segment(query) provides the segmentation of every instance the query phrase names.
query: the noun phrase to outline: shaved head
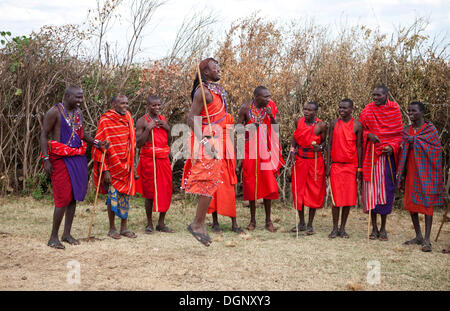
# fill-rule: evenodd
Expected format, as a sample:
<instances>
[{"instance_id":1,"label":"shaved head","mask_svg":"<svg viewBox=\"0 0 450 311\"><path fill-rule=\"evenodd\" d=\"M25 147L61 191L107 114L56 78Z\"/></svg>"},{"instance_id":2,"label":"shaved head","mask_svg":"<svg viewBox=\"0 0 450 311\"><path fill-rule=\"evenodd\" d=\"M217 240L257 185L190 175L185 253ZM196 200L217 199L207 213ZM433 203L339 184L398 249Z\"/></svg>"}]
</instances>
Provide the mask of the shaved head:
<instances>
[{"instance_id":1,"label":"shaved head","mask_svg":"<svg viewBox=\"0 0 450 311\"><path fill-rule=\"evenodd\" d=\"M66 88L64 93L64 97L67 98L68 96L75 95L78 93L82 92L81 88L79 86L71 85Z\"/></svg>"}]
</instances>

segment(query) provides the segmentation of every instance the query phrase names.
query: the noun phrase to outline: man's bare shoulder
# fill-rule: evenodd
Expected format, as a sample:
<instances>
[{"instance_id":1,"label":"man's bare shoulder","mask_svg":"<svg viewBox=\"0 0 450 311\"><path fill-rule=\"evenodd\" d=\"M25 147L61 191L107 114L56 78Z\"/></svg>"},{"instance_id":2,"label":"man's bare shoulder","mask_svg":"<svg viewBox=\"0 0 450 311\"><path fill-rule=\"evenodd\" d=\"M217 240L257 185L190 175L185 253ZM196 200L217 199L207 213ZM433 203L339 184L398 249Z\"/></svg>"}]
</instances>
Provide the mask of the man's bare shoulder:
<instances>
[{"instance_id":1,"label":"man's bare shoulder","mask_svg":"<svg viewBox=\"0 0 450 311\"><path fill-rule=\"evenodd\" d=\"M325 121L322 121L318 122L318 125L322 130L327 129L328 125L329 124Z\"/></svg>"},{"instance_id":2,"label":"man's bare shoulder","mask_svg":"<svg viewBox=\"0 0 450 311\"><path fill-rule=\"evenodd\" d=\"M59 109L55 106L53 106L46 112L45 117L46 118L59 118Z\"/></svg>"},{"instance_id":3,"label":"man's bare shoulder","mask_svg":"<svg viewBox=\"0 0 450 311\"><path fill-rule=\"evenodd\" d=\"M354 126L358 128L362 128L362 124L359 120L355 119L354 120Z\"/></svg>"}]
</instances>

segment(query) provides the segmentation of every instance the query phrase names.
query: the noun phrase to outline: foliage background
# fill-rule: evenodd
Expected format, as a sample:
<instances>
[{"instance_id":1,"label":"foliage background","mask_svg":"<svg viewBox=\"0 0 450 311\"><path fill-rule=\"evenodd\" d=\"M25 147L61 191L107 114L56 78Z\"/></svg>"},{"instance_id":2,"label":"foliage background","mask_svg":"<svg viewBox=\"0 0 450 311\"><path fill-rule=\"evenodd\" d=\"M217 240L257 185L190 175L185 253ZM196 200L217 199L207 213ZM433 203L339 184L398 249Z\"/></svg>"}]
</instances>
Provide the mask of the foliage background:
<instances>
[{"instance_id":1,"label":"foliage background","mask_svg":"<svg viewBox=\"0 0 450 311\"><path fill-rule=\"evenodd\" d=\"M151 19L142 12L153 13L164 1L133 1L137 6L131 8L134 33L129 42L129 49L123 54L113 50L104 37L110 23L121 1L104 1L86 25L47 26L25 37L16 37L8 31L0 32L0 194L13 193L33 194L37 199L48 190L48 182L41 167L39 142L43 115L55 103L61 101L65 87L71 84L80 85L84 92L83 116L86 130L93 135L100 115L110 107L110 98L117 93L127 94L135 121L145 112L145 98L151 94L159 94L164 104L163 113L171 124L184 122L190 106L190 94L197 60L211 56L220 61L222 72L221 83L228 93L228 110L236 119L240 106L250 100L254 88L259 85L267 86L279 108L278 118L283 152L286 160L296 117L302 114L302 104L312 100L319 102L319 118L330 122L337 114L337 105L342 98L349 97L355 102L354 116L357 117L365 105L371 101L371 93L375 85L382 83L390 88L390 97L401 106L404 124L408 124L407 107L410 102L417 100L425 102L428 110L426 117L434 123L440 135L444 153L444 171L447 194L449 187L449 93L448 88L450 74L448 52L448 40L423 36L428 23L420 18L391 34L381 33L364 25L338 30L334 36L328 27L310 22L268 20L255 14L234 22L225 34L216 35L212 30L215 20L214 15L198 14L183 21L172 49L166 58L139 63L133 60L139 52L140 33ZM289 179L290 163L286 165L278 179L283 200L290 197ZM176 156L171 159L174 172L174 190L179 189L184 160ZM94 40L97 45L95 51L86 49L85 42Z\"/></svg>"}]
</instances>

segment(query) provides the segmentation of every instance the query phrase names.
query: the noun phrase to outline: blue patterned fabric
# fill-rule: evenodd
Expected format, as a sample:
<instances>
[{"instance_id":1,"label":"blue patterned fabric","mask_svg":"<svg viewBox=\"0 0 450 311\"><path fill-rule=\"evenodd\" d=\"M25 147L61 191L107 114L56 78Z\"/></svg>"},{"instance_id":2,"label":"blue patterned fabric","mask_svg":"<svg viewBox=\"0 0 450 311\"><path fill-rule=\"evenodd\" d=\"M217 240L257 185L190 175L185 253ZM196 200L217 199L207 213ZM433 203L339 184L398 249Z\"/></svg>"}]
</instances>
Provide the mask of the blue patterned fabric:
<instances>
[{"instance_id":1,"label":"blue patterned fabric","mask_svg":"<svg viewBox=\"0 0 450 311\"><path fill-rule=\"evenodd\" d=\"M110 185L106 202L107 205L111 204L111 209L115 214L116 215L122 219L126 219L128 218L129 204L129 198L130 196L119 192L111 185Z\"/></svg>"}]
</instances>

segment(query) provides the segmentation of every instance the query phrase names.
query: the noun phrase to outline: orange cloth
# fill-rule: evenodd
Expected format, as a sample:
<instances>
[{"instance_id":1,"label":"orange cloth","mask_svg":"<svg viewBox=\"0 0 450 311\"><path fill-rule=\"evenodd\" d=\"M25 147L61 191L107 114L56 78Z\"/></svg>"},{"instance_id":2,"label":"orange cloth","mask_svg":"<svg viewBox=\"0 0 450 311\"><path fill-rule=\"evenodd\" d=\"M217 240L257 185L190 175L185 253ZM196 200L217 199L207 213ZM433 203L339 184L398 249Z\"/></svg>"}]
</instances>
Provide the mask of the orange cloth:
<instances>
[{"instance_id":1,"label":"orange cloth","mask_svg":"<svg viewBox=\"0 0 450 311\"><path fill-rule=\"evenodd\" d=\"M213 132L215 138L208 138L209 144L214 144L215 149L218 150L221 160L211 158L206 152L203 145L196 140L193 131L191 134L190 146L191 158L186 161L183 172L182 187L186 193L197 194L204 196L213 197L216 192L223 183L224 174L228 174L231 184L236 184L235 163L233 146L230 143L230 137L227 128L227 124L234 124L233 117L226 112L226 108L221 96L210 90L210 92L214 100L207 106ZM207 121L205 109L203 109L200 114L202 117L202 125L203 135L207 136L211 135ZM235 205L231 200L230 202L220 201L219 204L223 205L227 205L235 209ZM221 135L217 134L221 132L224 134L220 140ZM227 172L223 172L226 168Z\"/></svg>"},{"instance_id":2,"label":"orange cloth","mask_svg":"<svg viewBox=\"0 0 450 311\"><path fill-rule=\"evenodd\" d=\"M278 185L275 176L279 174L279 170L285 163L282 157L280 145L277 137L272 131L272 126L269 114L265 116L261 123L262 126L258 126L256 131L250 132L246 132L245 151L244 158L242 163L243 177L243 200L255 201L255 183L257 187L257 199L263 198L266 199L278 199L279 195L278 190ZM276 118L277 106L275 102L269 101L268 106L272 109L272 113ZM256 123L251 117L248 124Z\"/></svg>"},{"instance_id":3,"label":"orange cloth","mask_svg":"<svg viewBox=\"0 0 450 311\"><path fill-rule=\"evenodd\" d=\"M353 118L348 122L346 123L339 119L337 121L333 131L331 154L331 162L330 179L331 189L335 205L339 207L346 206L355 206L357 199L357 171L358 163L356 143L356 135L354 132L354 120Z\"/></svg>"},{"instance_id":4,"label":"orange cloth","mask_svg":"<svg viewBox=\"0 0 450 311\"><path fill-rule=\"evenodd\" d=\"M322 208L326 192L325 179L325 173L324 160L321 152L317 152L317 177L316 181L314 180L315 172L315 164L314 153L312 150L312 140L319 144L321 143L321 136L314 134L315 125L322 120L316 118L316 119L313 125L306 125L304 116L297 122L297 127L293 135L298 147L298 152L299 154L292 169L292 189L295 209L302 210L303 205L312 208Z\"/></svg>"},{"instance_id":5,"label":"orange cloth","mask_svg":"<svg viewBox=\"0 0 450 311\"><path fill-rule=\"evenodd\" d=\"M131 114L128 110L125 115L121 115L112 109L103 114L100 119L95 139L102 141L109 141L110 145L107 151L104 164L103 171L109 171L112 177L112 186L121 193L129 195L135 195L134 161L136 142L134 124ZM102 152L100 149L92 148L92 157L94 160L94 185L98 184L99 169L101 164ZM108 190L100 186L100 193L106 194Z\"/></svg>"},{"instance_id":6,"label":"orange cloth","mask_svg":"<svg viewBox=\"0 0 450 311\"><path fill-rule=\"evenodd\" d=\"M432 206L426 206L418 204L412 202L412 192L414 184L414 177L416 173L416 164L414 152L414 148L410 148L408 155L406 170L405 185L404 200L404 204L405 210L407 210L411 213L420 213L426 215L433 215L434 210ZM411 125L409 128L409 134L412 136L416 136L426 125L424 124L421 129L415 132Z\"/></svg>"},{"instance_id":7,"label":"orange cloth","mask_svg":"<svg viewBox=\"0 0 450 311\"><path fill-rule=\"evenodd\" d=\"M167 130L155 126L149 134L149 138L142 147L140 151L140 158L137 170L137 174L139 177L136 181L136 192L142 194L144 198L153 200L153 211L163 212L167 212L171 204L172 192L172 171L169 157L170 149L168 145L168 139ZM156 210L154 174L153 148L151 135L154 134L156 177L156 183L158 210ZM164 116L159 115L159 119L164 121L166 120ZM150 123L150 118L145 115L145 119Z\"/></svg>"}]
</instances>

